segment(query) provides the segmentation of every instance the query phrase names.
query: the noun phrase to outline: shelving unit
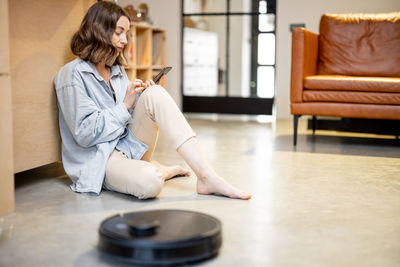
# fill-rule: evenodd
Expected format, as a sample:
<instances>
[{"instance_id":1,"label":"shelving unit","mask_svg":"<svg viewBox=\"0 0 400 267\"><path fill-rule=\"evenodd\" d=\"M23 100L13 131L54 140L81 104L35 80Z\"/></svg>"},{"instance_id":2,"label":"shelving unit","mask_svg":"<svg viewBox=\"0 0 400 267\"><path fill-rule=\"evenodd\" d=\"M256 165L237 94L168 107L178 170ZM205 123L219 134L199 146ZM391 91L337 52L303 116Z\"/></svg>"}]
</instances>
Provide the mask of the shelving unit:
<instances>
[{"instance_id":1,"label":"shelving unit","mask_svg":"<svg viewBox=\"0 0 400 267\"><path fill-rule=\"evenodd\" d=\"M132 81L136 78L144 80L150 80L166 65L166 34L165 30L143 23L132 23L131 26L127 57L128 65L125 69L130 80ZM165 76L160 80L160 85L164 86L166 85Z\"/></svg>"}]
</instances>

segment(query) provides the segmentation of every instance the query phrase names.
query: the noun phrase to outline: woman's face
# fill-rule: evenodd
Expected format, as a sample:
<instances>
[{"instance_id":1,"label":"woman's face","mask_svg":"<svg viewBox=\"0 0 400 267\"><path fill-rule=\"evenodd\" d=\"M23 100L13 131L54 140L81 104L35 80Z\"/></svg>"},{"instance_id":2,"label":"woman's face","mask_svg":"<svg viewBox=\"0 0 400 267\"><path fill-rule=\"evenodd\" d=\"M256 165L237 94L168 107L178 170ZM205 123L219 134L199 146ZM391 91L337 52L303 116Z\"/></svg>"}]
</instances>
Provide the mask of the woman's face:
<instances>
[{"instance_id":1,"label":"woman's face","mask_svg":"<svg viewBox=\"0 0 400 267\"><path fill-rule=\"evenodd\" d=\"M119 52L123 52L122 51L124 47L127 43L127 33L129 29L130 25L130 23L127 17L123 16L121 16L117 22L115 31L114 32L112 36L112 44L116 47Z\"/></svg>"}]
</instances>

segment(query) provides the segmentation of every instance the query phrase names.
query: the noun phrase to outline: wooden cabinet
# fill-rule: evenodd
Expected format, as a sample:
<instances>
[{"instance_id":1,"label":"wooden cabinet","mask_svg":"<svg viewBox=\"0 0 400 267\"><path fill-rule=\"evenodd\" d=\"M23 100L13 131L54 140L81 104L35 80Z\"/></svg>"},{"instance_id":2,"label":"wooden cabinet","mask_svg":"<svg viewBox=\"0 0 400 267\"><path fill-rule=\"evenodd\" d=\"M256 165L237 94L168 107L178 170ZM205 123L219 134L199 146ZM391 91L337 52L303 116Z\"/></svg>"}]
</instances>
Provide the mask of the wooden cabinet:
<instances>
[{"instance_id":1,"label":"wooden cabinet","mask_svg":"<svg viewBox=\"0 0 400 267\"><path fill-rule=\"evenodd\" d=\"M78 28L81 20L90 6L96 2L95 0L68 0L60 1L38 0L33 1L29 0L0 0L0 87L1 91L0 108L1 123L0 130L0 215L10 212L14 210L14 173L30 169L57 161L61 159L60 149L61 145L58 127L58 110L53 82L54 78L61 66L74 58L69 48L71 36Z\"/></svg>"},{"instance_id":2,"label":"wooden cabinet","mask_svg":"<svg viewBox=\"0 0 400 267\"><path fill-rule=\"evenodd\" d=\"M165 30L153 27L149 25L141 23L131 23L130 38L128 49L127 58L128 65L125 69L130 80L132 81L136 78L144 80L150 80L166 65L166 34ZM164 76L159 84L165 87L166 83Z\"/></svg>"},{"instance_id":3,"label":"wooden cabinet","mask_svg":"<svg viewBox=\"0 0 400 267\"><path fill-rule=\"evenodd\" d=\"M70 0L60 1L38 0L8 0L10 48L9 52L10 58L12 97L13 121L13 138L14 172L19 172L61 160L61 148L58 121L58 110L54 86L54 79L59 69L65 64L75 58L70 49L70 43L73 33L77 31L83 17L90 6L96 2L95 0Z\"/></svg>"},{"instance_id":4,"label":"wooden cabinet","mask_svg":"<svg viewBox=\"0 0 400 267\"><path fill-rule=\"evenodd\" d=\"M38 0L33 1L27 0L0 0L0 32L2 36L0 43L0 83L2 95L0 99L1 122L0 139L1 150L0 155L1 166L0 171L0 215L12 211L14 207L14 173L23 171L55 162L61 160L61 146L58 123L58 110L54 86L54 79L59 69L65 64L75 58L70 49L70 41L73 33L77 31L80 23L87 10L96 0L68 0L60 1ZM130 52L128 57L129 63L127 70L130 79L139 78L145 80L151 79L165 64L165 31L145 24L131 24L131 39L129 45ZM161 82L165 87L165 77Z\"/></svg>"}]
</instances>

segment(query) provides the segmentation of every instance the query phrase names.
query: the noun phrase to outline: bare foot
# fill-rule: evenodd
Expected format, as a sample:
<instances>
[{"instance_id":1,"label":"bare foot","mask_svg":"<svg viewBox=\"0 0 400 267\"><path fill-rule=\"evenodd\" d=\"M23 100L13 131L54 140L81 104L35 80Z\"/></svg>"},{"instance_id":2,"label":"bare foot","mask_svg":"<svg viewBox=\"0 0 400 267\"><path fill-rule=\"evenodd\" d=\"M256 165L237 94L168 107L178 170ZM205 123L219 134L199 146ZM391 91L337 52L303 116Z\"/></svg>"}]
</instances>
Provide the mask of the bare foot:
<instances>
[{"instance_id":1,"label":"bare foot","mask_svg":"<svg viewBox=\"0 0 400 267\"><path fill-rule=\"evenodd\" d=\"M151 163L152 163L158 167L162 172L164 177L164 180L167 180L177 176L189 176L191 175L190 171L178 165L170 166L165 166L156 161L152 160L151 159Z\"/></svg>"},{"instance_id":2,"label":"bare foot","mask_svg":"<svg viewBox=\"0 0 400 267\"><path fill-rule=\"evenodd\" d=\"M216 174L208 175L208 178L197 178L197 192L200 194L217 194L225 196L230 198L241 199L247 200L251 198L250 194L240 190L230 184L224 179Z\"/></svg>"}]
</instances>

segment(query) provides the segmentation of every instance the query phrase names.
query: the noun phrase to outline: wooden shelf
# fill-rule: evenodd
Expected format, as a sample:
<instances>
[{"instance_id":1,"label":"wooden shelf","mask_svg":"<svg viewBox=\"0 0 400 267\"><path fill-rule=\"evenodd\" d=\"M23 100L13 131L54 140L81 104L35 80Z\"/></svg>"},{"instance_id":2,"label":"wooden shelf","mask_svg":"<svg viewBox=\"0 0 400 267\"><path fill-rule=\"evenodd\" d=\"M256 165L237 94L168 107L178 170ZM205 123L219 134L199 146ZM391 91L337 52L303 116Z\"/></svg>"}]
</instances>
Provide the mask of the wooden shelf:
<instances>
[{"instance_id":1,"label":"wooden shelf","mask_svg":"<svg viewBox=\"0 0 400 267\"><path fill-rule=\"evenodd\" d=\"M166 64L166 33L164 29L157 28L145 23L131 23L131 34L128 46L127 60L128 64L125 68L130 80L137 78L144 80L151 80ZM165 79L163 79L160 84L165 87Z\"/></svg>"},{"instance_id":2,"label":"wooden shelf","mask_svg":"<svg viewBox=\"0 0 400 267\"><path fill-rule=\"evenodd\" d=\"M139 70L148 69L146 68L151 68L151 66L134 66L135 69Z\"/></svg>"}]
</instances>

